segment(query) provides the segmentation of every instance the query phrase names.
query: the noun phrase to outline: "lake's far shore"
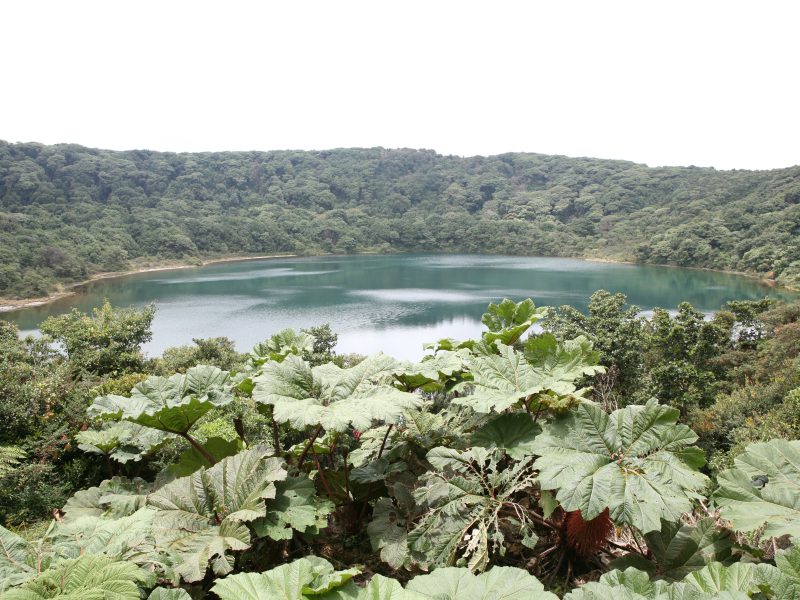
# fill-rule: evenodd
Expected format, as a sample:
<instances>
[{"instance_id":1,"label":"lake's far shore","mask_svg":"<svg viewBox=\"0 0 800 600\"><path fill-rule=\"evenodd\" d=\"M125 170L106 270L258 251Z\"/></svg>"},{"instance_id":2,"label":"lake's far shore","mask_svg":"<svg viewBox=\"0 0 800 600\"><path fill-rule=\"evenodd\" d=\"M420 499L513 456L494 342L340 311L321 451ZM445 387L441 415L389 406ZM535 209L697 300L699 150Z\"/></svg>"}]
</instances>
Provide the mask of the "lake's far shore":
<instances>
[{"instance_id":1,"label":"lake's far shore","mask_svg":"<svg viewBox=\"0 0 800 600\"><path fill-rule=\"evenodd\" d=\"M270 255L238 255L227 257L212 258L195 263L189 264L178 261L154 265L146 264L140 267L124 271L108 272L103 272L92 275L89 279L67 285L62 289L43 297L24 299L14 299L0 298L0 313L9 312L45 305L77 294L80 288L99 280L119 278L143 273L194 268L198 268L212 264L221 263L243 261L288 258L294 258L300 256L296 254L274 254Z\"/></svg>"},{"instance_id":2,"label":"lake's far shore","mask_svg":"<svg viewBox=\"0 0 800 600\"><path fill-rule=\"evenodd\" d=\"M15 299L0 298L0 313L9 312L46 305L77 294L82 287L99 280L119 278L143 273L204 267L211 264L246 261L287 258L332 256L328 254L300 255L296 254L272 254L268 255L238 255L210 258L192 263L173 261L156 264L146 263L139 267L124 271L98 273L85 280L69 284L45 297L15 300ZM751 273L711 268L643 263L618 259L599 257L563 257L592 262L644 266L667 267L681 269L688 269L721 273L754 279L767 286L797 292L800 288L791 286ZM358 254L377 254L373 252L357 253Z\"/></svg>"},{"instance_id":3,"label":"lake's far shore","mask_svg":"<svg viewBox=\"0 0 800 600\"><path fill-rule=\"evenodd\" d=\"M800 292L800 287L789 285L770 278L764 277L757 274L740 271L691 266L683 266L666 264L644 263L640 263L633 261L596 257L583 257L579 260L585 260L589 262L630 265L635 266L650 266L666 268L698 270L739 276L759 281L760 283L769 287L781 289L794 292Z\"/></svg>"}]
</instances>

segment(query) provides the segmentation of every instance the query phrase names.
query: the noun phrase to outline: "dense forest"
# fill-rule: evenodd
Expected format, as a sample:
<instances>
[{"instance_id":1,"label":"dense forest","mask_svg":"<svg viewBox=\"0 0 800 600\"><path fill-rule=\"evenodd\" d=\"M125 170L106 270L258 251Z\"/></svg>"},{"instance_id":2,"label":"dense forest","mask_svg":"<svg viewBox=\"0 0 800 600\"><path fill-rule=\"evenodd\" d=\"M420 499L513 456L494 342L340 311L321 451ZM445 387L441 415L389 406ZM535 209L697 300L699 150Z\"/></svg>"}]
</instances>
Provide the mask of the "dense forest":
<instances>
[{"instance_id":1,"label":"dense forest","mask_svg":"<svg viewBox=\"0 0 800 600\"><path fill-rule=\"evenodd\" d=\"M657 168L621 161L514 153L488 157L443 156L427 150L343 149L319 152L299 151L204 153L182 154L145 151L114 152L69 145L11 144L0 141L0 297L19 298L45 295L63 283L80 281L97 272L126 270L148 261L196 261L202 258L239 254L393 252L469 252L602 258L749 272L790 285L800 284L800 167L769 171L718 171L707 168Z\"/></svg>"},{"instance_id":2,"label":"dense forest","mask_svg":"<svg viewBox=\"0 0 800 600\"><path fill-rule=\"evenodd\" d=\"M0 595L5 600L272 600L558 600L800 600L800 305L769 300L729 302L709 319L685 302L674 312L658 309L647 319L620 294L597 291L585 314L570 307L536 307L532 301L490 303L479 339L431 341L420 363L335 353L337 336L327 325L279 332L242 354L225 338L201 339L148 359L139 350L150 337L155 308L119 309L106 304L87 315L77 310L45 320L40 338L20 339L15 325L0 321Z\"/></svg>"}]
</instances>

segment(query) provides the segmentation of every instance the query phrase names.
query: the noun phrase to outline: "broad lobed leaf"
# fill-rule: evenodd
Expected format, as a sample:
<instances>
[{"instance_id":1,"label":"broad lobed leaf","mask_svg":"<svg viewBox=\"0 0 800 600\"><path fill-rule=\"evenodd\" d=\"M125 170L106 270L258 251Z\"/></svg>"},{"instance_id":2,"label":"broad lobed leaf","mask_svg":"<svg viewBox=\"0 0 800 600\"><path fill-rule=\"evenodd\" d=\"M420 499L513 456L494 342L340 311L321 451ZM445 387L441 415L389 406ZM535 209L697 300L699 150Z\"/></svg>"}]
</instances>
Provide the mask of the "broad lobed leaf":
<instances>
[{"instance_id":1,"label":"broad lobed leaf","mask_svg":"<svg viewBox=\"0 0 800 600\"><path fill-rule=\"evenodd\" d=\"M322 366L312 368L299 357L289 356L281 363L268 363L264 366L262 375L254 379L253 398L258 402L272 406L273 417L280 423L289 423L293 428L301 430L309 426L321 426L330 431L344 431L349 428L368 429L375 422L395 422L406 410L420 406L423 402L419 396L399 390L385 382L398 364L394 359L382 354L377 354L350 368L344 369L330 363Z\"/></svg>"},{"instance_id":2,"label":"broad lobed leaf","mask_svg":"<svg viewBox=\"0 0 800 600\"><path fill-rule=\"evenodd\" d=\"M769 537L787 535L800 536L800 440L790 441L776 439L771 441L751 444L744 453L735 458L735 467L725 471L718 476L719 489L714 493L714 498L721 508L721 515L732 522L735 530L748 532L763 528L762 535Z\"/></svg>"},{"instance_id":3,"label":"broad lobed leaf","mask_svg":"<svg viewBox=\"0 0 800 600\"><path fill-rule=\"evenodd\" d=\"M88 409L88 415L125 420L170 433L187 433L196 421L213 408L226 405L233 399L229 374L215 367L205 366L190 367L184 375L179 373L169 377L150 377L136 385L131 392L131 398L115 395L99 396Z\"/></svg>"},{"instance_id":4,"label":"broad lobed leaf","mask_svg":"<svg viewBox=\"0 0 800 600\"><path fill-rule=\"evenodd\" d=\"M566 511L580 510L584 519L592 519L608 508L614 523L634 526L644 533L660 530L662 520L675 522L692 509L693 501L708 485L708 478L695 469L699 462L693 453L691 464L683 460L683 452L698 438L688 427L676 423L679 412L651 401L643 406L629 406L608 415L598 406L583 402L567 415L545 426L544 432L533 442L533 451L540 456L533 466L539 470L539 482L543 490L557 490L556 498Z\"/></svg>"}]
</instances>

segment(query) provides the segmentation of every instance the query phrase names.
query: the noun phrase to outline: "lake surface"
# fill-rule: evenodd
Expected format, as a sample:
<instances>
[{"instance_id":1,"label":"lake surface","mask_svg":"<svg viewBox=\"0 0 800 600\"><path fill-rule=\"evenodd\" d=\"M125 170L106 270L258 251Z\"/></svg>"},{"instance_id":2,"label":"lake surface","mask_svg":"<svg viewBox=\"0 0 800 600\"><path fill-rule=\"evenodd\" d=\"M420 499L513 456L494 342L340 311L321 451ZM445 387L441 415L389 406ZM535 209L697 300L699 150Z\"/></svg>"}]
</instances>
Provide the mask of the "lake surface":
<instances>
[{"instance_id":1,"label":"lake surface","mask_svg":"<svg viewBox=\"0 0 800 600\"><path fill-rule=\"evenodd\" d=\"M357 256L273 259L219 263L202 267L145 273L93 282L82 288L78 295L43 306L4 314L0 317L16 321L24 332L34 332L44 317L69 311L73 306L87 312L107 298L116 306L157 304L153 340L144 347L149 355L159 355L166 347L190 343L193 338L226 336L234 340L241 352L287 326L298 329L328 322L339 335L338 352L372 353L380 350L399 358L420 358L423 343L446 337L461 339L478 335L482 328L479 320L488 303L507 297L517 300L532 297L537 306L568 304L585 311L590 294L599 288L627 294L629 301L647 311L657 306L673 310L685 299L704 312L713 312L730 299L759 299L765 296L790 297L789 293L771 288L753 279L714 272L661 267L612 264L569 259L464 255L363 255Z\"/></svg>"}]
</instances>

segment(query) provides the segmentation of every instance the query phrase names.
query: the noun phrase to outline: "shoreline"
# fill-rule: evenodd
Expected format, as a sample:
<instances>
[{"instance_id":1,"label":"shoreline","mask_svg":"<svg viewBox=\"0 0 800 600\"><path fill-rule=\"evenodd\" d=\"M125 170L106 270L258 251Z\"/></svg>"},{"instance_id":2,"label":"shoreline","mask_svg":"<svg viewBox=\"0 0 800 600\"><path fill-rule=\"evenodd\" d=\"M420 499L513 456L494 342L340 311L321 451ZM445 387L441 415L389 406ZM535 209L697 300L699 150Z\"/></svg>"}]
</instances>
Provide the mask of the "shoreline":
<instances>
[{"instance_id":1,"label":"shoreline","mask_svg":"<svg viewBox=\"0 0 800 600\"><path fill-rule=\"evenodd\" d=\"M213 264L233 262L287 258L332 256L328 254L301 255L297 254L271 254L269 255L239 255L206 259L194 264L182 263L178 260L174 264L146 265L125 271L96 273L86 280L69 284L62 289L44 297L17 300L0 298L0 314L42 306L76 295L80 288L99 280L120 278L143 273L195 268L199 268ZM649 266L706 271L738 276L754 279L765 286L800 293L800 288L794 287L751 273L703 267L642 263L632 261L594 257L561 257L600 263L640 266ZM355 253L357 254L376 254L371 252Z\"/></svg>"},{"instance_id":2,"label":"shoreline","mask_svg":"<svg viewBox=\"0 0 800 600\"><path fill-rule=\"evenodd\" d=\"M705 267L672 265L668 264L640 263L632 261L611 259L605 258L586 257L578 259L592 262L638 266L650 266L662 268L684 269L711 272L744 277L750 279L755 279L760 283L768 287L786 290L792 292L800 292L800 287L796 287L778 282L777 280L764 277L756 274L745 272Z\"/></svg>"},{"instance_id":3,"label":"shoreline","mask_svg":"<svg viewBox=\"0 0 800 600\"><path fill-rule=\"evenodd\" d=\"M16 300L4 298L0 298L0 313L12 312L45 305L76 295L79 289L98 280L121 278L143 273L185 269L192 268L200 268L212 264L243 261L288 258L295 258L301 256L297 254L274 254L254 256L241 255L203 260L195 264L181 263L143 266L125 271L95 273L89 279L65 285L63 289L43 297Z\"/></svg>"}]
</instances>

